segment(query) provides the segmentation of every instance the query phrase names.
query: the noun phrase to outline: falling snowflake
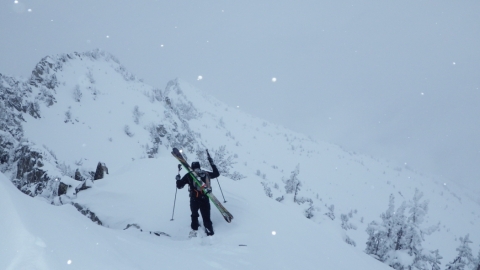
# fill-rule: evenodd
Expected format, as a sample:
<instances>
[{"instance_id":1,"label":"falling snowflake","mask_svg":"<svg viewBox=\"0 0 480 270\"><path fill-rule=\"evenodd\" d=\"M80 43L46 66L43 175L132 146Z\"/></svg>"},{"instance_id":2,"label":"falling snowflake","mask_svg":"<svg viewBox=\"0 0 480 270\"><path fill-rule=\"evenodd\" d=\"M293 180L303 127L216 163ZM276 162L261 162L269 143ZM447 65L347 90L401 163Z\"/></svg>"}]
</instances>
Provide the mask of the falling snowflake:
<instances>
[{"instance_id":1,"label":"falling snowflake","mask_svg":"<svg viewBox=\"0 0 480 270\"><path fill-rule=\"evenodd\" d=\"M69 260L67 262L68 265L72 264L72 262L73 261Z\"/></svg>"},{"instance_id":2,"label":"falling snowflake","mask_svg":"<svg viewBox=\"0 0 480 270\"><path fill-rule=\"evenodd\" d=\"M451 63L454 65L456 65L456 62Z\"/></svg>"},{"instance_id":3,"label":"falling snowflake","mask_svg":"<svg viewBox=\"0 0 480 270\"><path fill-rule=\"evenodd\" d=\"M272 231L272 235L276 235L276 231Z\"/></svg>"},{"instance_id":4,"label":"falling snowflake","mask_svg":"<svg viewBox=\"0 0 480 270\"><path fill-rule=\"evenodd\" d=\"M199 75L197 78L197 80L202 80L203 78L203 76Z\"/></svg>"},{"instance_id":5,"label":"falling snowflake","mask_svg":"<svg viewBox=\"0 0 480 270\"><path fill-rule=\"evenodd\" d=\"M14 3L17 4L20 2L17 0L15 0Z\"/></svg>"},{"instance_id":6,"label":"falling snowflake","mask_svg":"<svg viewBox=\"0 0 480 270\"><path fill-rule=\"evenodd\" d=\"M32 9L29 9L26 11L31 12L32 12Z\"/></svg>"},{"instance_id":7,"label":"falling snowflake","mask_svg":"<svg viewBox=\"0 0 480 270\"><path fill-rule=\"evenodd\" d=\"M274 76L272 79L272 82L276 82L277 80Z\"/></svg>"}]
</instances>

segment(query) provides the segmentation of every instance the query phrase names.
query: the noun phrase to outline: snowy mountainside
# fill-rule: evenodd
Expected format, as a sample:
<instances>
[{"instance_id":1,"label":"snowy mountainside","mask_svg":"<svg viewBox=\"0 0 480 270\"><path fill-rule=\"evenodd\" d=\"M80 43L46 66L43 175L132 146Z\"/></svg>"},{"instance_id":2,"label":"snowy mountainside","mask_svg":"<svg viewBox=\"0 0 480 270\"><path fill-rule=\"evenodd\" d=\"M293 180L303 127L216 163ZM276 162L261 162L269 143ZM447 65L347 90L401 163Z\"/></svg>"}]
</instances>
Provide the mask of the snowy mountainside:
<instances>
[{"instance_id":1,"label":"snowy mountainside","mask_svg":"<svg viewBox=\"0 0 480 270\"><path fill-rule=\"evenodd\" d=\"M205 96L205 101L194 103L206 107L197 111L208 111L203 116L189 121L190 126L201 134L207 145L211 144L208 138L214 138L217 145L227 145L229 150L238 155L237 169L247 175L255 177L271 192L272 199L285 196L284 181L297 166L301 167L299 177L303 185L299 196L313 201L314 211L311 219L319 223L330 222L326 215L330 212L329 208L334 205L336 222L340 223L340 214L354 216L350 220L358 229L345 232L363 250L366 240L365 228L370 221L379 219L380 214L386 210L390 193L396 197L396 208L403 202L412 201L416 188L424 193L424 199L429 202L429 211L424 225L425 229L439 224L438 230L430 236L426 236L426 248L439 249L446 260L454 256L458 238L468 233L474 244L478 246L480 239L478 227L480 220L479 200L478 195L459 186L445 179L433 177L414 171L406 164L397 164L346 151L338 146L322 142L317 142L305 136L240 112L186 85L181 88L189 93L184 95L199 100ZM301 211L307 210L313 205L307 201L298 205ZM205 120L208 115L212 120Z\"/></svg>"},{"instance_id":2,"label":"snowy mountainside","mask_svg":"<svg viewBox=\"0 0 480 270\"><path fill-rule=\"evenodd\" d=\"M145 101L144 92L152 88L138 82L125 80L123 75L115 71L119 68L117 62L105 61L98 61L94 59L76 59L80 61L69 61L63 64L62 72L56 74L59 85L53 90L56 103L49 108L42 103L41 119L28 118L25 126L25 136L38 144L50 146L52 151L56 154L58 159L69 165L74 165L75 162L93 166L100 160L105 160L114 152L118 153L118 162L124 162L142 156L142 148L138 147L140 142L147 141L147 132L138 132L139 126L133 123L132 112L135 106ZM132 139L128 136L115 136L127 127L136 138ZM118 164L116 160L108 165L115 169ZM156 113L152 108L149 113Z\"/></svg>"},{"instance_id":3,"label":"snowy mountainside","mask_svg":"<svg viewBox=\"0 0 480 270\"><path fill-rule=\"evenodd\" d=\"M236 218L228 225L212 208L212 217L217 234L212 246L224 247L245 241L257 248L236 263L223 267L236 269L242 260L256 263L257 269L268 267L266 259L262 261L262 248L274 248L271 231L285 232L289 234L275 250L282 257L289 257L280 249L295 249L298 256L311 263L324 263L328 269L350 269L358 263L369 269L387 269L363 253L367 239L366 226L387 209L390 194L394 194L397 208L403 201L410 201L417 187L430 203L425 227L440 223L439 230L425 238L424 247L429 250L439 249L446 263L456 255L457 238L469 233L476 249L480 241L478 228L480 213L476 196L450 182L422 175L403 166L348 152L335 145L314 141L305 136L243 113L240 109L231 107L180 80L171 80L163 90L147 85L126 70L112 55L99 51L46 57L38 64L29 80L21 82L0 74L2 96L0 124L2 128L0 136L2 172L25 193L71 208L70 201L95 214L105 227L111 228L118 237L128 225L135 224L146 231L160 231L171 236L160 242L162 250L169 246L198 250L198 246L175 244L176 239L183 244L189 229L189 211L186 190L178 190L175 220L170 222L174 197L174 177L177 163L170 155L171 146L182 148L189 160L205 160L204 149L209 149L218 163L222 163L220 182L227 201L226 205ZM285 182L297 168L302 186L297 195L286 193ZM99 162L105 163L109 171L103 180L92 181L92 173ZM128 240L135 245L155 246L158 242L140 234L142 240ZM346 264L340 261L345 252L358 259ZM350 229L342 229L341 214L349 217ZM81 175L81 181L74 180L77 169ZM221 198L219 190L214 182L214 193ZM286 247L292 240L299 248ZM325 263L327 257L334 258L329 265ZM84 184L91 188L78 190ZM345 244L347 239L357 247ZM200 254L210 255L211 249ZM335 247L331 250L322 242ZM61 193L61 182L66 188ZM318 258L313 255L318 250Z\"/></svg>"}]
</instances>

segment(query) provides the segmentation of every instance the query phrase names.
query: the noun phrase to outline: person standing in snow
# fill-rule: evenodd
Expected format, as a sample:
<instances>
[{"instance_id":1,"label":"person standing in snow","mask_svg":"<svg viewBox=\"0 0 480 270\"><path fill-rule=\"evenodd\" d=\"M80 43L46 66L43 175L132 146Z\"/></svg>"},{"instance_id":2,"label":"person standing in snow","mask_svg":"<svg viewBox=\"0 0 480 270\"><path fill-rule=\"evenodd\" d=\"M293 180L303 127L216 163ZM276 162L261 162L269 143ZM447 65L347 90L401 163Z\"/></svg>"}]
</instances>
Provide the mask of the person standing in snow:
<instances>
[{"instance_id":1,"label":"person standing in snow","mask_svg":"<svg viewBox=\"0 0 480 270\"><path fill-rule=\"evenodd\" d=\"M195 183L190 173L186 173L181 179L179 174L176 177L176 184L178 189L182 189L188 183L189 189L191 216L191 226L192 232L190 233L190 237L195 237L199 226L198 216L199 217L198 211L200 211L207 236L210 236L214 234L212 223L210 217L210 204L209 199ZM198 161L192 162L191 167L201 179L202 182L205 183L207 192L211 192L211 188L210 181L220 175L220 174L216 166L213 162L213 160L208 153L208 160L212 168L213 172L210 172L202 170Z\"/></svg>"}]
</instances>

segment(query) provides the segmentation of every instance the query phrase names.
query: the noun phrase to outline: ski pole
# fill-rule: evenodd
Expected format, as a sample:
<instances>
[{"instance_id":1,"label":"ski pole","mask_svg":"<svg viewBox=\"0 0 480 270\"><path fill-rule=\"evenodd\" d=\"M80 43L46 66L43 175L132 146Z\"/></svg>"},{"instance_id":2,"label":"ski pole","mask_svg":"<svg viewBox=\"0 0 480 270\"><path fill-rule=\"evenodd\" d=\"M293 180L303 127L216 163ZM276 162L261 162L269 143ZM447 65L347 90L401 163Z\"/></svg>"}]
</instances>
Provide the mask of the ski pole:
<instances>
[{"instance_id":1,"label":"ski pole","mask_svg":"<svg viewBox=\"0 0 480 270\"><path fill-rule=\"evenodd\" d=\"M217 178L217 182L220 188L223 199L224 199L224 203L228 202L226 201L224 196L223 193L222 189L219 183L218 176ZM210 161L212 160L210 155L208 151L208 149L206 149L207 157L209 160Z\"/></svg>"},{"instance_id":2,"label":"ski pole","mask_svg":"<svg viewBox=\"0 0 480 270\"><path fill-rule=\"evenodd\" d=\"M172 216L171 220L169 221L173 221L174 219L174 213L176 200L177 190L179 189L176 188L175 196L173 209Z\"/></svg>"},{"instance_id":3,"label":"ski pole","mask_svg":"<svg viewBox=\"0 0 480 270\"><path fill-rule=\"evenodd\" d=\"M174 205L173 208L172 217L170 221L173 221L174 219L174 214L176 199L176 197L178 189L177 187L176 189L174 201ZM180 175L181 166L179 163L178 168L178 175Z\"/></svg>"},{"instance_id":4,"label":"ski pole","mask_svg":"<svg viewBox=\"0 0 480 270\"><path fill-rule=\"evenodd\" d=\"M217 182L220 188L222 196L224 200L224 203L228 202L226 201L224 196L223 193L222 189L219 183L218 176L217 178Z\"/></svg>"}]
</instances>

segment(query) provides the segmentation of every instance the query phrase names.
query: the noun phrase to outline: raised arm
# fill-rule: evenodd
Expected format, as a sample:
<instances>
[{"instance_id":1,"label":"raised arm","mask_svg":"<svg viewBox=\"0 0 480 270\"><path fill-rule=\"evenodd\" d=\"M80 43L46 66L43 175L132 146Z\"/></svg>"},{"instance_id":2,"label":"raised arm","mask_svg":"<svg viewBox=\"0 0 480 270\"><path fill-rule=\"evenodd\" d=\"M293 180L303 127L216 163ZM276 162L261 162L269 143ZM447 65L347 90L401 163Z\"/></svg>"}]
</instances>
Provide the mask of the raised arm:
<instances>
[{"instance_id":1,"label":"raised arm","mask_svg":"<svg viewBox=\"0 0 480 270\"><path fill-rule=\"evenodd\" d=\"M188 179L189 175L187 174L185 174L181 179L179 174L178 176L177 174L176 178L177 182L176 180L176 185L178 189L182 189L188 182Z\"/></svg>"}]
</instances>

